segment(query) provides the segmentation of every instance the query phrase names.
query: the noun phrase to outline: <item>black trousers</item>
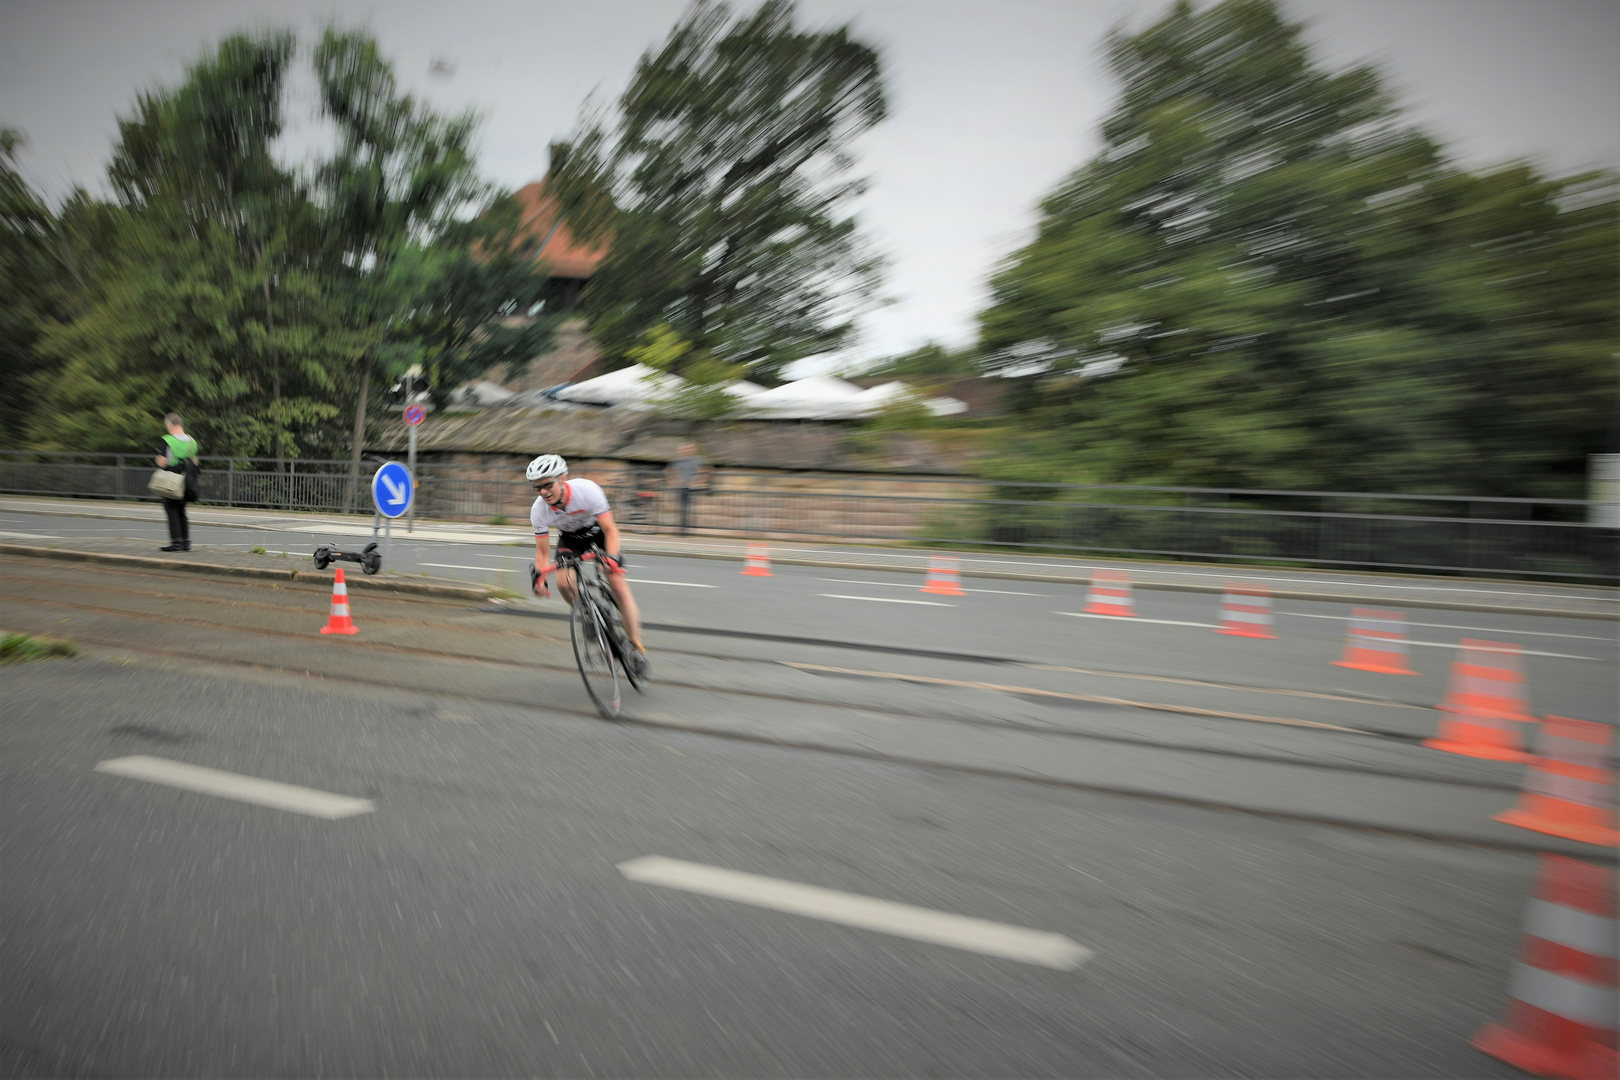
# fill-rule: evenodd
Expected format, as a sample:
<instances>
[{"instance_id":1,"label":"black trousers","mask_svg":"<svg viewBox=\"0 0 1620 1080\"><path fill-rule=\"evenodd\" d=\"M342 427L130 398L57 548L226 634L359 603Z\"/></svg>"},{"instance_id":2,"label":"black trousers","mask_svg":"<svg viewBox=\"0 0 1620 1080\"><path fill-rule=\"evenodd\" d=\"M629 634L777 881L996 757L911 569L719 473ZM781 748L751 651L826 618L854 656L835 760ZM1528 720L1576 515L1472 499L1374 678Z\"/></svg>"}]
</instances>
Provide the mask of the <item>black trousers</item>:
<instances>
[{"instance_id":1,"label":"black trousers","mask_svg":"<svg viewBox=\"0 0 1620 1080\"><path fill-rule=\"evenodd\" d=\"M185 499L162 499L166 513L171 542L189 542L189 526Z\"/></svg>"},{"instance_id":2,"label":"black trousers","mask_svg":"<svg viewBox=\"0 0 1620 1080\"><path fill-rule=\"evenodd\" d=\"M679 504L679 533L684 536L689 530L690 512L693 491L688 487L681 487L677 489Z\"/></svg>"}]
</instances>

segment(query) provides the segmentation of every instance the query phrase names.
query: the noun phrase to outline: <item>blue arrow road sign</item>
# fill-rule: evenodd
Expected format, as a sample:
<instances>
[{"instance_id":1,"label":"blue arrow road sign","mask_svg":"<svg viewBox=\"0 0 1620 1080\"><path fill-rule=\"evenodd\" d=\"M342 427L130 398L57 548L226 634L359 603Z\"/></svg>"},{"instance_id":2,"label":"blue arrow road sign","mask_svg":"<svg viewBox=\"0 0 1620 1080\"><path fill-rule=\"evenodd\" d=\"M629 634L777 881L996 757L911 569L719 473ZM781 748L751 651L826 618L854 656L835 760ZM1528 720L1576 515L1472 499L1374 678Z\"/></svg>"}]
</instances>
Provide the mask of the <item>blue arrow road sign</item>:
<instances>
[{"instance_id":1,"label":"blue arrow road sign","mask_svg":"<svg viewBox=\"0 0 1620 1080\"><path fill-rule=\"evenodd\" d=\"M397 462L387 462L377 470L372 483L372 492L375 505L383 515L393 519L402 516L410 507L413 495L413 481L410 473L405 466Z\"/></svg>"}]
</instances>

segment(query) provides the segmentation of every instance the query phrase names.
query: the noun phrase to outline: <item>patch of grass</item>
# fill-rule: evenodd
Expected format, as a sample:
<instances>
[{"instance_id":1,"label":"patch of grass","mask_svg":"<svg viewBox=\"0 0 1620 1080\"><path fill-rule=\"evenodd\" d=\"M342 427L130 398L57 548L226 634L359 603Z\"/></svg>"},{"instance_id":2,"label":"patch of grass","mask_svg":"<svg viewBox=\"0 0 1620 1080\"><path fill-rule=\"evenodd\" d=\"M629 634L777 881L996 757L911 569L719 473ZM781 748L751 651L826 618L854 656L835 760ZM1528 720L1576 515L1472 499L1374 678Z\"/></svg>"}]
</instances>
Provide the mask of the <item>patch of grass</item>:
<instances>
[{"instance_id":1,"label":"patch of grass","mask_svg":"<svg viewBox=\"0 0 1620 1080\"><path fill-rule=\"evenodd\" d=\"M508 518L502 515L496 515L486 519L486 524L493 526L507 526L511 524Z\"/></svg>"},{"instance_id":2,"label":"patch of grass","mask_svg":"<svg viewBox=\"0 0 1620 1080\"><path fill-rule=\"evenodd\" d=\"M260 555L267 554L267 549L262 545L255 545L250 549L250 553Z\"/></svg>"},{"instance_id":3,"label":"patch of grass","mask_svg":"<svg viewBox=\"0 0 1620 1080\"><path fill-rule=\"evenodd\" d=\"M494 587L489 590L489 598L510 601L518 600L523 598L520 593L501 587Z\"/></svg>"},{"instance_id":4,"label":"patch of grass","mask_svg":"<svg viewBox=\"0 0 1620 1080\"><path fill-rule=\"evenodd\" d=\"M41 635L13 632L7 632L0 639L0 663L23 662L78 655L79 649L76 644L67 640Z\"/></svg>"}]
</instances>

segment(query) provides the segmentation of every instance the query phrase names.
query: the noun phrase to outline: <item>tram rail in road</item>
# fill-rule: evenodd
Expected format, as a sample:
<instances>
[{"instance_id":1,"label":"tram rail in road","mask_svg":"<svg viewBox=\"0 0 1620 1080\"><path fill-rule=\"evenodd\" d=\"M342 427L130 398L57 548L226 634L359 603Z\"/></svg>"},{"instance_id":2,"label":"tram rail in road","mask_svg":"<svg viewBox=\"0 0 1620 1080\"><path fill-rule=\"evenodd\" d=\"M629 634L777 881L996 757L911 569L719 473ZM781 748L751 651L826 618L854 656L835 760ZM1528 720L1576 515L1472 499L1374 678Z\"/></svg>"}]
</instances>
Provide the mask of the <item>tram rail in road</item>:
<instances>
[{"instance_id":1,"label":"tram rail in road","mask_svg":"<svg viewBox=\"0 0 1620 1080\"><path fill-rule=\"evenodd\" d=\"M675 730L914 766L1479 844L1538 849L1558 845L1491 822L1489 814L1511 803L1516 771L1422 749L1417 740L1432 730L1435 714L1419 705L1318 689L1041 663L891 644L878 653L857 642L789 635L761 635L663 623L648 619L658 669L652 692L627 719L635 728ZM321 585L292 582L270 589L235 579L0 557L0 587L21 628L68 634L104 656L180 658L213 668L258 670L286 677L412 690L435 700L498 703L546 714L591 715L561 631L547 634L548 619L515 618L513 609L441 598L370 593L356 603L360 637L334 646L316 634L328 599ZM968 664L1022 673L1020 678L973 679ZM850 663L863 651L890 658L891 664ZM1121 684L1154 689L1155 696L1119 694Z\"/></svg>"}]
</instances>

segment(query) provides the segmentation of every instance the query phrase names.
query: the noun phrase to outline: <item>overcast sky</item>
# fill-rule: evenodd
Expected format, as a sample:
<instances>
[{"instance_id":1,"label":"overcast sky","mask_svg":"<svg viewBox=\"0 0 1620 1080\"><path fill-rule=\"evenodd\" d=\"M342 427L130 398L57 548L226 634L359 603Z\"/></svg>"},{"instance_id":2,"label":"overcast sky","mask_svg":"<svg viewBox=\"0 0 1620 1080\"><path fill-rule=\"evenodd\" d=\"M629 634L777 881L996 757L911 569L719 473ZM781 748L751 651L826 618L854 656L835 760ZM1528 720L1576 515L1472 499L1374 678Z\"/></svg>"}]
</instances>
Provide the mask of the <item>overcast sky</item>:
<instances>
[{"instance_id":1,"label":"overcast sky","mask_svg":"<svg viewBox=\"0 0 1620 1080\"><path fill-rule=\"evenodd\" d=\"M1166 5L1129 0L800 0L800 23L816 27L852 22L859 36L882 49L892 118L861 142L861 168L874 182L858 210L867 231L892 260L886 291L895 303L866 315L859 346L812 369L906 350L932 339L956 346L970 341L992 267L1030 234L1039 198L1097 148L1097 128L1116 94L1098 52L1104 33L1113 25L1141 26ZM117 116L128 114L139 89L177 82L185 65L231 30L290 25L308 42L328 19L372 29L405 85L446 110L474 106L483 113L480 162L487 177L515 188L544 174L547 144L572 128L587 93L618 94L639 54L660 41L685 8L685 0L456 0L0 0L0 124L21 129L29 141L20 161L28 179L54 201L78 184L102 192ZM1470 165L1528 156L1559 173L1620 161L1620 4L1608 0L1284 0L1332 67L1366 59L1378 63L1416 120ZM290 120L303 124L315 105L308 76L294 84ZM315 136L308 126L288 140L293 156Z\"/></svg>"}]
</instances>

